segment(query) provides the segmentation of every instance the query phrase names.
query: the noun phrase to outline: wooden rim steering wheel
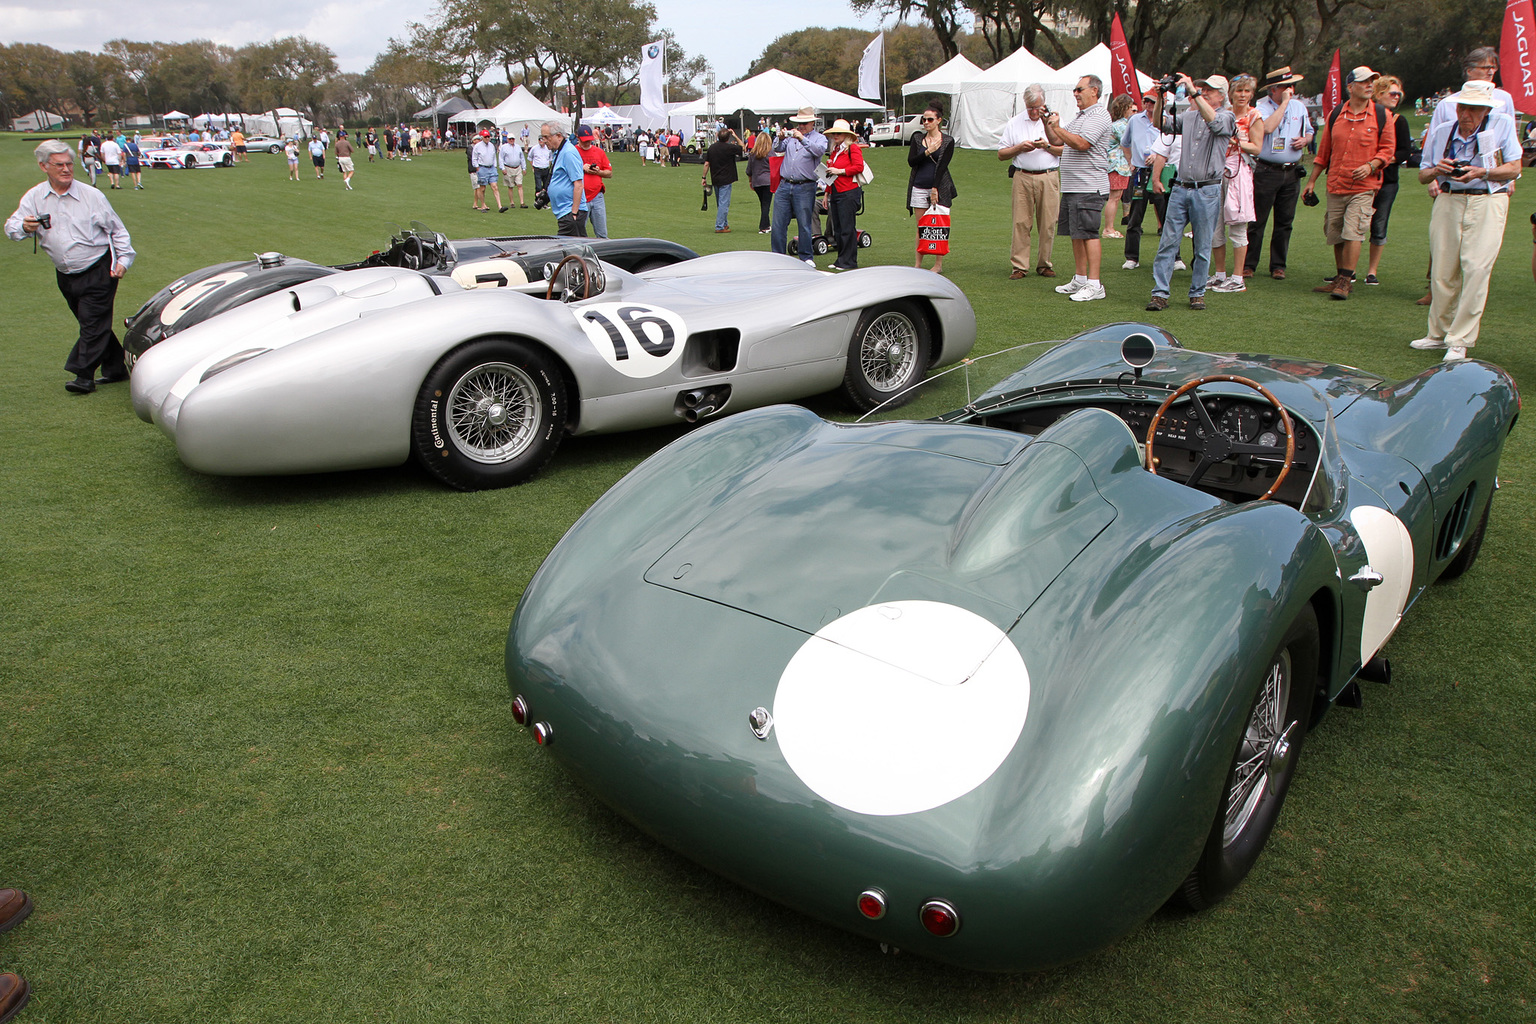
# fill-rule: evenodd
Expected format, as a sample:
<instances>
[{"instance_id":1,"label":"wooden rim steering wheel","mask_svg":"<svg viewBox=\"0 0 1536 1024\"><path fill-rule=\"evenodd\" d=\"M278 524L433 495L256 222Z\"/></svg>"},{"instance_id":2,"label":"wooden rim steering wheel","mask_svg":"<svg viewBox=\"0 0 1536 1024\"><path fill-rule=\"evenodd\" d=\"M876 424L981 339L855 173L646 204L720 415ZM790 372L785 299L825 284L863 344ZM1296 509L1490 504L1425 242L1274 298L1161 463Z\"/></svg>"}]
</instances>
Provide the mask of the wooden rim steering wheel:
<instances>
[{"instance_id":1,"label":"wooden rim steering wheel","mask_svg":"<svg viewBox=\"0 0 1536 1024\"><path fill-rule=\"evenodd\" d=\"M561 271L568 263L575 261L581 268L582 274L583 294L578 298L585 299L591 296L592 274L581 255L573 253L562 258L550 275L545 297L546 301L552 299L555 286L559 279ZM567 288L562 294L562 301L569 302L577 300L570 297Z\"/></svg>"},{"instance_id":2,"label":"wooden rim steering wheel","mask_svg":"<svg viewBox=\"0 0 1536 1024\"><path fill-rule=\"evenodd\" d=\"M1282 467L1274 481L1258 500L1268 500L1279 489L1293 466L1295 457L1295 432L1291 419L1282 404L1269 390L1254 380L1234 375L1207 375L1191 380L1177 389L1164 400L1153 415L1146 437L1146 468L1156 476L1158 463L1154 456L1154 439L1163 417L1175 401L1188 393L1204 436L1200 457L1187 482L1189 486L1195 486L1211 466L1241 455L1273 457L1282 454L1280 446L1253 444L1232 439L1219 429L1196 390L1200 386L1211 383L1226 382L1238 384L1257 392L1270 403L1278 413L1285 432Z\"/></svg>"}]
</instances>

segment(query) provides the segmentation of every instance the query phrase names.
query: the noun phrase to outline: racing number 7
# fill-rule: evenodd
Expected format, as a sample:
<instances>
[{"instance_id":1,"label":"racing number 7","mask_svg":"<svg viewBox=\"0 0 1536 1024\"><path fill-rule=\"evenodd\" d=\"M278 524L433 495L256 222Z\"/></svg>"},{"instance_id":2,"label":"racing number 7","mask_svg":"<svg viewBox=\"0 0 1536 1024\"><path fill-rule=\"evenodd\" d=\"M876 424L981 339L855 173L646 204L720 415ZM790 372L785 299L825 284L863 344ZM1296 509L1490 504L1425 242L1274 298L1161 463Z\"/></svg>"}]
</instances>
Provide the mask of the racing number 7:
<instances>
[{"instance_id":1,"label":"racing number 7","mask_svg":"<svg viewBox=\"0 0 1536 1024\"><path fill-rule=\"evenodd\" d=\"M668 355L675 342L675 334L670 324L665 320L651 314L648 308L641 306L624 306L615 311L623 324L622 328L602 313L594 310L583 313L584 318L603 327L614 347L616 361L622 361L629 358L626 342L626 335L641 346L646 353L659 358ZM662 338L660 342L652 341L643 329L646 324L656 324L660 329Z\"/></svg>"}]
</instances>

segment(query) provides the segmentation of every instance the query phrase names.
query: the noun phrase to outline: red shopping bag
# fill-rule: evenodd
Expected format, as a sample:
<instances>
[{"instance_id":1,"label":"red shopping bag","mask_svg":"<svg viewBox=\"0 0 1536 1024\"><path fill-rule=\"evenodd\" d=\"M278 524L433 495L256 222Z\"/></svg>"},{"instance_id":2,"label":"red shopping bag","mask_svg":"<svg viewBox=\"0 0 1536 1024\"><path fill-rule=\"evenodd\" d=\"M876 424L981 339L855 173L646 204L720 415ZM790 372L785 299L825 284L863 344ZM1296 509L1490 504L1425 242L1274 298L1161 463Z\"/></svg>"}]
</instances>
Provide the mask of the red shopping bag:
<instances>
[{"instance_id":1,"label":"red shopping bag","mask_svg":"<svg viewBox=\"0 0 1536 1024\"><path fill-rule=\"evenodd\" d=\"M933 206L923 211L918 220L917 243L917 254L944 256L949 253L950 221L949 208L942 206Z\"/></svg>"}]
</instances>

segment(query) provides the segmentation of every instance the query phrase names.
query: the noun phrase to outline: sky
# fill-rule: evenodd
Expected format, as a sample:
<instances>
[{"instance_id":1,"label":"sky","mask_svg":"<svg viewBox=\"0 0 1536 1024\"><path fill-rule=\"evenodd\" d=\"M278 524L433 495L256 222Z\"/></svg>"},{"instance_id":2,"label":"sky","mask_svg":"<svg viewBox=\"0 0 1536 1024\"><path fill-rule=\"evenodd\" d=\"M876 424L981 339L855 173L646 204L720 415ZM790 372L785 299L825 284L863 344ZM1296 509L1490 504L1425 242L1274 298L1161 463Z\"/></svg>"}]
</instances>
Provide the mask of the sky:
<instances>
[{"instance_id":1,"label":"sky","mask_svg":"<svg viewBox=\"0 0 1536 1024\"><path fill-rule=\"evenodd\" d=\"M265 0L252 6L246 3L168 2L164 0L0 0L0 41L41 43L63 51L98 50L110 39L175 42L203 39L234 46L297 34L328 45L336 54L341 71L363 72L392 37L405 37L407 23L428 18L436 5L429 0ZM651 0L658 11L657 27L671 30L690 57L701 54L709 59L721 83L739 78L774 37L803 27L866 27L873 33L880 25L876 15L857 16L844 0L776 0L770 6L740 9L773 13L772 25L750 33L739 30L745 18L721 16L719 0Z\"/></svg>"}]
</instances>

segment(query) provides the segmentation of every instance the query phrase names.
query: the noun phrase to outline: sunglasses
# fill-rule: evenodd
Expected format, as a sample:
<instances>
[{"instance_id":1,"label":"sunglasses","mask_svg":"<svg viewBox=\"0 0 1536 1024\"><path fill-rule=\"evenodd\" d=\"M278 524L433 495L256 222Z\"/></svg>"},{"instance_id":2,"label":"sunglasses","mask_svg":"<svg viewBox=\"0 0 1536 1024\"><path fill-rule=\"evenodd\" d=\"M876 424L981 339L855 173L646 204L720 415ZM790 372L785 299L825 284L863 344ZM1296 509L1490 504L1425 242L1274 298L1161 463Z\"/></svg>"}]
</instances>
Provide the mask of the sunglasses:
<instances>
[{"instance_id":1,"label":"sunglasses","mask_svg":"<svg viewBox=\"0 0 1536 1024\"><path fill-rule=\"evenodd\" d=\"M924 123L934 122L938 119L934 117L923 117L919 120Z\"/></svg>"},{"instance_id":2,"label":"sunglasses","mask_svg":"<svg viewBox=\"0 0 1536 1024\"><path fill-rule=\"evenodd\" d=\"M1081 87L1074 87L1072 91L1075 95L1077 93L1081 93L1085 90Z\"/></svg>"},{"instance_id":3,"label":"sunglasses","mask_svg":"<svg viewBox=\"0 0 1536 1024\"><path fill-rule=\"evenodd\" d=\"M1398 98L1402 98L1405 94L1401 91L1397 91L1389 91L1387 95L1391 97Z\"/></svg>"}]
</instances>

